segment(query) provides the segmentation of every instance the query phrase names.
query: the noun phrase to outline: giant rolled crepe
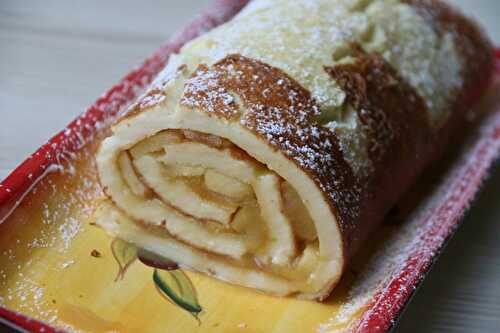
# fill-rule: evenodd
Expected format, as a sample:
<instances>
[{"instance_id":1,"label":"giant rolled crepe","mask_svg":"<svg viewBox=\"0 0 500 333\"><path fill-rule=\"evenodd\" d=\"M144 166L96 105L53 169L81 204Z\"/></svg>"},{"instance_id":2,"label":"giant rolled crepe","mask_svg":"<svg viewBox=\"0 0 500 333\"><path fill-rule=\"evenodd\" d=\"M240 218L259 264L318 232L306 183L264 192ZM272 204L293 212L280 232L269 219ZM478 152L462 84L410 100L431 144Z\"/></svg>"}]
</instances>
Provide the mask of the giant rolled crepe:
<instances>
[{"instance_id":1,"label":"giant rolled crepe","mask_svg":"<svg viewBox=\"0 0 500 333\"><path fill-rule=\"evenodd\" d=\"M290 295L308 299L322 299L329 295L355 252L427 165L436 158L464 114L478 99L487 87L492 61L492 51L489 43L473 23L439 1L351 0L254 0L229 22L186 44L179 53L171 56L168 64L148 90L111 129L111 133L102 143L96 157L99 178L106 197L97 222L111 234L187 268L208 274L218 279L278 296Z\"/></svg>"}]
</instances>

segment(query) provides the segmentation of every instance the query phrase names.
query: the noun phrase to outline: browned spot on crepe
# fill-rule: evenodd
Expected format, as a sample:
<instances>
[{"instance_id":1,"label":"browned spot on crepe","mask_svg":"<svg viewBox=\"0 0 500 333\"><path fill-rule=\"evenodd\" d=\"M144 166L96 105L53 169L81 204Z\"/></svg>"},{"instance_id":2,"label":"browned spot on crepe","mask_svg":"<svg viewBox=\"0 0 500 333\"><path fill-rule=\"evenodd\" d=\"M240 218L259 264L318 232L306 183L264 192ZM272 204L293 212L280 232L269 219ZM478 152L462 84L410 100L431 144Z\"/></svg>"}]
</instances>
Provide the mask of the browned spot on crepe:
<instances>
[{"instance_id":1,"label":"browned spot on crepe","mask_svg":"<svg viewBox=\"0 0 500 333\"><path fill-rule=\"evenodd\" d=\"M432 141L433 135L429 125L428 114L425 102L419 95L413 87L409 85L383 57L376 53L370 54L365 53L359 46L354 45L356 61L350 64L343 64L324 68L336 82L346 92L346 102L354 107L369 139L368 153L373 163L383 162L388 156L399 155L411 155L416 151L422 151Z\"/></svg>"},{"instance_id":2,"label":"browned spot on crepe","mask_svg":"<svg viewBox=\"0 0 500 333\"><path fill-rule=\"evenodd\" d=\"M383 161L387 155L394 155L398 156L410 154L421 149L431 134L427 118L427 112L424 100L419 96L415 89L405 82L384 58L377 54L367 54L357 45L353 45L355 61L349 64L343 64L332 67L324 67L327 72L346 93L346 103L350 104L356 111L369 140L368 152L371 160L375 163Z\"/></svg>"},{"instance_id":3,"label":"browned spot on crepe","mask_svg":"<svg viewBox=\"0 0 500 333\"><path fill-rule=\"evenodd\" d=\"M372 168L361 173L363 178L358 181L363 184L362 213L358 226L363 228L364 223L381 219L390 206L413 181L425 166L432 149L432 143L435 137L430 127L425 101L421 98L414 88L408 84L384 58L376 53L368 54L358 45L352 44L354 62L325 68L327 72L346 93L346 103L352 106L356 111L362 126L358 135L363 131L368 141L368 154Z\"/></svg>"},{"instance_id":4,"label":"browned spot on crepe","mask_svg":"<svg viewBox=\"0 0 500 333\"><path fill-rule=\"evenodd\" d=\"M451 33L455 44L461 56L463 63L463 77L464 81L463 88L459 90L459 95L454 104L450 105L455 114L460 114L468 110L484 91L491 79L493 72L493 64L494 58L492 45L490 41L477 25L451 6L443 1L427 0L401 0L414 8L438 34Z\"/></svg>"}]
</instances>

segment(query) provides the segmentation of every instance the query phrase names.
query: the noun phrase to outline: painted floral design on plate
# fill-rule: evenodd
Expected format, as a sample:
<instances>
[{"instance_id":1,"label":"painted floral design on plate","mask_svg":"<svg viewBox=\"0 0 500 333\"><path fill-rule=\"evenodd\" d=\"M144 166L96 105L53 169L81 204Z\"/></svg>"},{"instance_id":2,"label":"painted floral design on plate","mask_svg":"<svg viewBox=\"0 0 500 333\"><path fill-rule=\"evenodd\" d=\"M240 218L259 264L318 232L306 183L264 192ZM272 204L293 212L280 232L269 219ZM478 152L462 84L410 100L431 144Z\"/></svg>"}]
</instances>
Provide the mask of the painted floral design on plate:
<instances>
[{"instance_id":1,"label":"painted floral design on plate","mask_svg":"<svg viewBox=\"0 0 500 333\"><path fill-rule=\"evenodd\" d=\"M152 279L159 294L169 302L191 314L200 324L199 316L203 309L199 303L195 287L188 276L176 263L145 250L141 249L130 243L124 241L116 237L111 244L111 251L119 267L115 282L124 279L127 269L137 260L147 266L154 268Z\"/></svg>"}]
</instances>

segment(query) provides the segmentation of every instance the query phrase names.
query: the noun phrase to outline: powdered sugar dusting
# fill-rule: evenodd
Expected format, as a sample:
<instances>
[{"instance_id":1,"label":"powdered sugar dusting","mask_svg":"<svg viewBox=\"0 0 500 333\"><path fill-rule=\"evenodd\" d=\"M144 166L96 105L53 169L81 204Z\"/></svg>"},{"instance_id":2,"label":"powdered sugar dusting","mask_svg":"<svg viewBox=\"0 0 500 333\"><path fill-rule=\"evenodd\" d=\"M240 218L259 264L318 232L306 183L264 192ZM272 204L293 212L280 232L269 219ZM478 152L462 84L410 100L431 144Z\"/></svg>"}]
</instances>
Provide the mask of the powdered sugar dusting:
<instances>
[{"instance_id":1,"label":"powdered sugar dusting","mask_svg":"<svg viewBox=\"0 0 500 333\"><path fill-rule=\"evenodd\" d=\"M68 249L72 241L80 231L82 228L82 226L79 221L72 217L71 217L67 219L67 222L59 226L59 230L61 239L62 239L63 245L65 249Z\"/></svg>"},{"instance_id":2,"label":"powdered sugar dusting","mask_svg":"<svg viewBox=\"0 0 500 333\"><path fill-rule=\"evenodd\" d=\"M69 267L75 263L75 260L69 260L65 262L64 261L61 265L61 268L65 269Z\"/></svg>"},{"instance_id":3,"label":"powdered sugar dusting","mask_svg":"<svg viewBox=\"0 0 500 333\"><path fill-rule=\"evenodd\" d=\"M155 105L159 104L165 100L166 98L166 96L158 93L159 94L153 94L145 96L140 102L140 107L142 108L146 108Z\"/></svg>"},{"instance_id":4,"label":"powdered sugar dusting","mask_svg":"<svg viewBox=\"0 0 500 333\"><path fill-rule=\"evenodd\" d=\"M14 299L19 299L20 301L19 310L25 312L32 313L36 313L47 321L49 322L54 321L57 317L58 311L54 309L47 309L47 303L44 297L44 288L42 287L36 282L29 278L25 277L19 280L11 287L7 288L7 294L1 297L0 298L0 306Z\"/></svg>"},{"instance_id":5,"label":"powdered sugar dusting","mask_svg":"<svg viewBox=\"0 0 500 333\"><path fill-rule=\"evenodd\" d=\"M226 88L223 81L228 79L223 76L228 73L223 73L216 71L209 71L207 67L201 66L186 83L183 96L180 102L182 105L192 108L199 108L211 113L215 113L229 119L238 114L238 109L235 103L235 99Z\"/></svg>"}]
</instances>

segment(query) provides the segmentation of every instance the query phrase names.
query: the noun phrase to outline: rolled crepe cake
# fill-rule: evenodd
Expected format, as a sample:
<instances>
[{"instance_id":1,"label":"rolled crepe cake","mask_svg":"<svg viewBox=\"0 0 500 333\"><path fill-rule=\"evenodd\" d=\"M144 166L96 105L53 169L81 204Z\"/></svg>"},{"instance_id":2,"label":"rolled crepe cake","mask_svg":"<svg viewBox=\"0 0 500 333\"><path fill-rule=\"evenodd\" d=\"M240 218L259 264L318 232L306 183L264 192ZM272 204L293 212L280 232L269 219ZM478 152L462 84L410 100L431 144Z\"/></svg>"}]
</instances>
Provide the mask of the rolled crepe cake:
<instances>
[{"instance_id":1,"label":"rolled crepe cake","mask_svg":"<svg viewBox=\"0 0 500 333\"><path fill-rule=\"evenodd\" d=\"M268 294L321 300L330 294L358 248L427 165L436 159L464 114L480 97L487 87L492 65L493 53L489 41L471 21L440 1L412 0L318 0L300 1L278 0L253 0L230 21L186 44L168 63L145 94L112 126L110 135L102 141L96 157L99 178L106 197L99 210L98 223L112 235L181 265L231 283L257 289Z\"/></svg>"}]
</instances>

